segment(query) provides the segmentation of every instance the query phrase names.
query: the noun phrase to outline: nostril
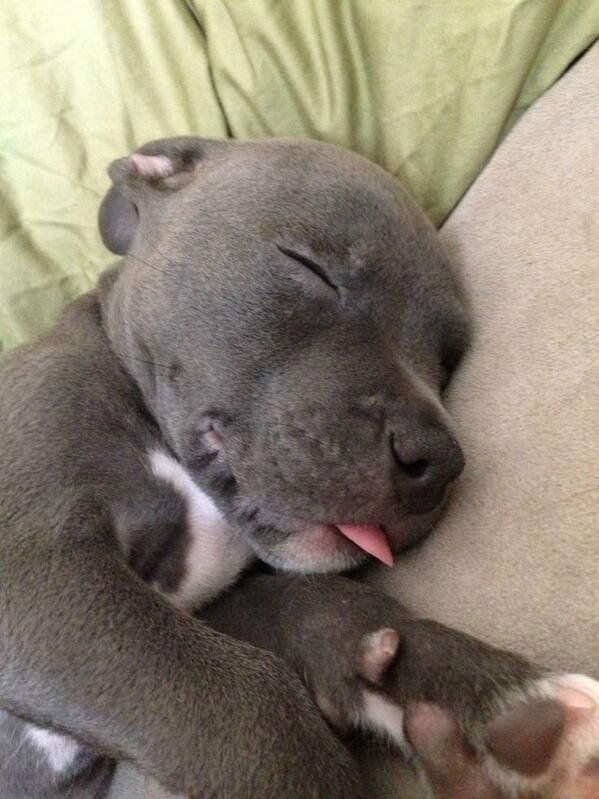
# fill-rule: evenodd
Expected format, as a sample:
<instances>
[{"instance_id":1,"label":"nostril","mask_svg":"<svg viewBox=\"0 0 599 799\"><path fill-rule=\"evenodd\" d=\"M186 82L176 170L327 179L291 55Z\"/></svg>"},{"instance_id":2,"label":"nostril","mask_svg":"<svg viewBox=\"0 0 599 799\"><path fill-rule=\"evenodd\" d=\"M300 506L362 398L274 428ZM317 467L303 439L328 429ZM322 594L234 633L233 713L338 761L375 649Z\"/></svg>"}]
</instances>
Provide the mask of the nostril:
<instances>
[{"instance_id":1,"label":"nostril","mask_svg":"<svg viewBox=\"0 0 599 799\"><path fill-rule=\"evenodd\" d=\"M392 477L394 486L399 500L408 512L424 513L432 510L442 502L447 485L458 477L464 465L464 458L461 449L449 432L439 426L423 424L416 426L415 424L410 427L406 425L398 431L390 431L390 444L394 460Z\"/></svg>"},{"instance_id":2,"label":"nostril","mask_svg":"<svg viewBox=\"0 0 599 799\"><path fill-rule=\"evenodd\" d=\"M421 477L426 473L430 466L430 462L424 459L419 459L410 463L403 461L396 457L396 461L399 467L410 477L416 479Z\"/></svg>"},{"instance_id":3,"label":"nostril","mask_svg":"<svg viewBox=\"0 0 599 799\"><path fill-rule=\"evenodd\" d=\"M391 448L395 462L403 474L412 479L416 480L423 477L429 472L431 465L430 459L416 457L410 460L405 459L405 454L402 458L396 445L395 436L391 433L390 440Z\"/></svg>"}]
</instances>

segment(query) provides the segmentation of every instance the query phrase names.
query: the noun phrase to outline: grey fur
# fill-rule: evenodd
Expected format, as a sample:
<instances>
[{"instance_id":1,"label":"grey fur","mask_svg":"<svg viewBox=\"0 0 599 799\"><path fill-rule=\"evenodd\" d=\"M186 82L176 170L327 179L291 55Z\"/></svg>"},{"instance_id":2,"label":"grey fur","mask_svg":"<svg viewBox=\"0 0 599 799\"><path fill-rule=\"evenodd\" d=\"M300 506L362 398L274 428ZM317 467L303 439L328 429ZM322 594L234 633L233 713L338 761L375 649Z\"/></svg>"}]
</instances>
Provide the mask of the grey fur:
<instances>
[{"instance_id":1,"label":"grey fur","mask_svg":"<svg viewBox=\"0 0 599 799\"><path fill-rule=\"evenodd\" d=\"M365 555L348 541L327 532L327 546L315 551L305 523L374 522L384 525L397 549L428 533L441 508L448 484L460 473L464 461L439 401L441 388L466 346L467 326L462 299L431 227L395 180L367 161L327 144L287 141L231 143L178 139L151 143L139 152L166 154L176 167L172 176L151 181L134 173L127 158L110 167L114 185L103 206L100 221L105 242L127 258L102 277L97 288L70 305L47 335L2 357L0 368L0 706L23 719L73 736L104 757L130 760L174 791L202 797L357 797L359 782L350 758L321 719L296 675L277 657L219 634L169 606L144 580L171 588L179 579L185 532L178 497L151 473L144 455L157 446L174 454L262 559L291 570L330 571L358 565ZM42 787L32 769L31 796L60 796L60 787ZM6 774L2 797L17 797ZM251 767L243 756L251 745Z\"/></svg>"},{"instance_id":2,"label":"grey fur","mask_svg":"<svg viewBox=\"0 0 599 799\"><path fill-rule=\"evenodd\" d=\"M399 633L399 651L386 666L383 679L374 687L403 708L414 702L435 703L450 710L457 718L473 744L481 744L483 727L503 707L507 697L519 690L524 693L544 672L518 655L492 647L465 634L429 620L416 619L394 599L362 583L340 576L316 575L308 579L294 575L274 575L255 572L244 578L235 590L201 611L201 615L214 629L273 652L288 661L315 695L325 693L341 729L360 727L360 705L365 684L358 671L358 660L361 647L369 635L380 629L391 628Z\"/></svg>"}]
</instances>

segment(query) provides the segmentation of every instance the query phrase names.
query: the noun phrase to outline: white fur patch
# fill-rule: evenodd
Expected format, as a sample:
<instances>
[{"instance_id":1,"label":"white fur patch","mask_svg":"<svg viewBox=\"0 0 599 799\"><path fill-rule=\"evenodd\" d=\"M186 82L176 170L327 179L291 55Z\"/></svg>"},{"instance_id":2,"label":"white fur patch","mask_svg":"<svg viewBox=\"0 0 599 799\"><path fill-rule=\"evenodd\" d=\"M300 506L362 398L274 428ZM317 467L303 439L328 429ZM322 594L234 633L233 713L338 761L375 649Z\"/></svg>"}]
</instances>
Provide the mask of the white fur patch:
<instances>
[{"instance_id":1,"label":"white fur patch","mask_svg":"<svg viewBox=\"0 0 599 799\"><path fill-rule=\"evenodd\" d=\"M158 179L172 176L174 173L174 166L170 158L164 155L146 155L138 153L134 153L130 157L129 161L132 171L142 177L149 179Z\"/></svg>"},{"instance_id":2,"label":"white fur patch","mask_svg":"<svg viewBox=\"0 0 599 799\"><path fill-rule=\"evenodd\" d=\"M230 529L210 497L200 489L180 463L167 453L157 450L149 454L152 471L159 478L170 484L173 488L186 501L188 530L191 539L185 558L185 575L176 593L166 596L176 606L186 610L196 609L214 598L235 581L244 567L253 559L253 553L247 544Z\"/></svg>"},{"instance_id":3,"label":"white fur patch","mask_svg":"<svg viewBox=\"0 0 599 799\"><path fill-rule=\"evenodd\" d=\"M58 733L31 725L27 725L27 729L25 735L26 739L38 749L45 757L49 766L55 774L60 774L66 771L73 763L79 751L79 746L76 741L69 737Z\"/></svg>"},{"instance_id":4,"label":"white fur patch","mask_svg":"<svg viewBox=\"0 0 599 799\"><path fill-rule=\"evenodd\" d=\"M362 727L390 739L397 747L405 753L409 753L410 749L404 734L404 713L401 707L380 694L366 690L363 696L363 705L360 722Z\"/></svg>"}]
</instances>

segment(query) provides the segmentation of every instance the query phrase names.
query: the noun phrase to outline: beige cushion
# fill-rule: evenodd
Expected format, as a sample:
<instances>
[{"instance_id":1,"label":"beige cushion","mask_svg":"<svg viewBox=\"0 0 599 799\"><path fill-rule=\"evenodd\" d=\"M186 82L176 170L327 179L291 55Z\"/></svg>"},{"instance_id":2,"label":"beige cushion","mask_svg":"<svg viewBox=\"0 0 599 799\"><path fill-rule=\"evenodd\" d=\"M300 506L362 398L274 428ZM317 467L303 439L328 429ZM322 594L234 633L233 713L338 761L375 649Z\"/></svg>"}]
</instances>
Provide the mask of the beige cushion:
<instances>
[{"instance_id":1,"label":"beige cushion","mask_svg":"<svg viewBox=\"0 0 599 799\"><path fill-rule=\"evenodd\" d=\"M456 379L448 402L467 455L467 469L448 515L424 546L402 558L395 571L380 572L376 581L421 616L428 616L559 669L599 674L599 49L598 44L529 111L505 141L442 230L444 241L456 263L461 263L473 308L476 327L474 345ZM376 796L415 798L414 788L398 792L399 778L390 762L384 768L379 764Z\"/></svg>"}]
</instances>

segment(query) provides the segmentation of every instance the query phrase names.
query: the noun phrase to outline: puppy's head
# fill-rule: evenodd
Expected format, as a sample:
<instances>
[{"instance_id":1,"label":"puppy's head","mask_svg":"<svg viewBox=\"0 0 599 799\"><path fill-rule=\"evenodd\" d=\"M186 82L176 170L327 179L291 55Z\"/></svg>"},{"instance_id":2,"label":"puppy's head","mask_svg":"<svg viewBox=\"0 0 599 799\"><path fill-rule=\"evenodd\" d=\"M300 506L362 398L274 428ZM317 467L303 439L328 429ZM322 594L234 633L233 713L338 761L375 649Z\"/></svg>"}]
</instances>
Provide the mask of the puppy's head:
<instances>
[{"instance_id":1,"label":"puppy's head","mask_svg":"<svg viewBox=\"0 0 599 799\"><path fill-rule=\"evenodd\" d=\"M111 294L107 322L113 344L140 387L148 405L179 458L263 559L282 568L313 571L346 568L360 563L367 550L383 555L387 541L394 550L408 545L431 529L450 484L463 469L463 455L449 428L440 396L466 345L467 325L460 295L431 226L393 177L360 157L330 145L307 141L271 140L232 143L183 138L154 142L110 167L113 184L100 212L100 227L106 245L127 257Z\"/></svg>"}]
</instances>

